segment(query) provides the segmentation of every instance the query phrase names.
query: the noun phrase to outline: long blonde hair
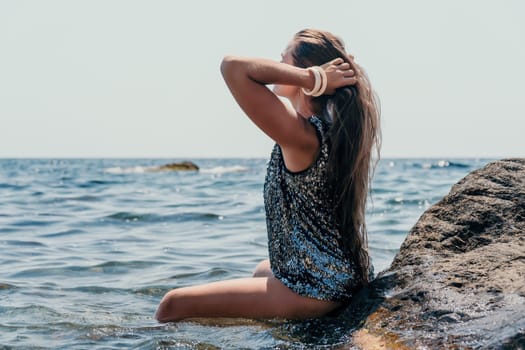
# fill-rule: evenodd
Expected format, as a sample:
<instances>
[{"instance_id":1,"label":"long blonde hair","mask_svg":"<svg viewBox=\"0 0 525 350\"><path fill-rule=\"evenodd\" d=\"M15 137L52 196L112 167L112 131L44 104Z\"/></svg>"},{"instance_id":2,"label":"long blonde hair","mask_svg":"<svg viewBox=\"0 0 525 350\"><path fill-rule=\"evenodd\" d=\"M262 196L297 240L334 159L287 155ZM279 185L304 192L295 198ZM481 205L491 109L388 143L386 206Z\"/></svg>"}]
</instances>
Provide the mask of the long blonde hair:
<instances>
[{"instance_id":1,"label":"long blonde hair","mask_svg":"<svg viewBox=\"0 0 525 350\"><path fill-rule=\"evenodd\" d=\"M306 29L295 34L292 55L296 66L305 68L311 66L320 65L339 57L344 59L356 73L357 81L356 85L339 88L334 95L323 95L312 100L313 111L330 125L328 134L330 150L330 156L328 164L328 174L335 201L335 215L346 244L351 253L362 281L365 285L369 282L370 262L365 215L369 184L379 157L381 141L380 122L380 108L377 96L373 91L368 78L365 73L346 52L342 40L329 32L311 29ZM376 157L372 157L375 149Z\"/></svg>"}]
</instances>

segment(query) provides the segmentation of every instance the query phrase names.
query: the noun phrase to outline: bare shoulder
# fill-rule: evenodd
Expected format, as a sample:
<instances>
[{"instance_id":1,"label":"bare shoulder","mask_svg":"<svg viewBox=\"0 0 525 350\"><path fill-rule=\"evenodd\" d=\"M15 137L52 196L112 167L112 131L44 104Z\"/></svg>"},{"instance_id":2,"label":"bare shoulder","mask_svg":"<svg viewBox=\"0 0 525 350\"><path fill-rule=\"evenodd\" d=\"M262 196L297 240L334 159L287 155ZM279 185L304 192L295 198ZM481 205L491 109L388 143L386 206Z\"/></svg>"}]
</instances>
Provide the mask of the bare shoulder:
<instances>
[{"instance_id":1,"label":"bare shoulder","mask_svg":"<svg viewBox=\"0 0 525 350\"><path fill-rule=\"evenodd\" d=\"M280 144L282 150L284 162L287 169L292 172L299 172L305 170L313 164L319 152L320 144L315 127L306 119L298 115L297 124L297 128L294 133L299 135L300 142L289 142L285 144Z\"/></svg>"}]
</instances>

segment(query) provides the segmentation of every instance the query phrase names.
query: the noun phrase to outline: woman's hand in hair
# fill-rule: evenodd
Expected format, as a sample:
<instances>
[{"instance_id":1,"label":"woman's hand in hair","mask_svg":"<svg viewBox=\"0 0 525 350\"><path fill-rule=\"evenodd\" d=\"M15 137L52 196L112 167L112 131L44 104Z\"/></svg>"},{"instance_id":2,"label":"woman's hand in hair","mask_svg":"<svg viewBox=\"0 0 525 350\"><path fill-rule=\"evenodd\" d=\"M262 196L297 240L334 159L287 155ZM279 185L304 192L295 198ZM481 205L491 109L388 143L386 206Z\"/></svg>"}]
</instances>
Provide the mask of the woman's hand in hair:
<instances>
[{"instance_id":1,"label":"woman's hand in hair","mask_svg":"<svg viewBox=\"0 0 525 350\"><path fill-rule=\"evenodd\" d=\"M351 68L350 64L346 62L341 58L337 58L333 60L326 63L321 66L325 72L327 77L327 87L324 93L326 95L331 95L335 93L336 89L345 86L353 85L357 83L357 79L355 76L355 72Z\"/></svg>"}]
</instances>

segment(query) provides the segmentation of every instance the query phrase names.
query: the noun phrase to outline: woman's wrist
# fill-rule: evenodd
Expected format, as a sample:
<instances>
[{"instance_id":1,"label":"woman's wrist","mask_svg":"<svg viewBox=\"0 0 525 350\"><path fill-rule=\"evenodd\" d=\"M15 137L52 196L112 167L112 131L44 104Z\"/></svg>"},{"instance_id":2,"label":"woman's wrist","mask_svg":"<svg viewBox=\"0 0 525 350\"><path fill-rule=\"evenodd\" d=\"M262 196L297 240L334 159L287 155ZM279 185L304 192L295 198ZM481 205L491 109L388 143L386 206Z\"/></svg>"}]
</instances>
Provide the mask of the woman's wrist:
<instances>
[{"instance_id":1,"label":"woman's wrist","mask_svg":"<svg viewBox=\"0 0 525 350\"><path fill-rule=\"evenodd\" d=\"M313 74L314 80L314 84L311 89L307 89L303 87L302 90L305 95L316 97L323 95L326 90L328 81L327 80L327 76L323 68L318 66L307 67L307 71Z\"/></svg>"},{"instance_id":2,"label":"woman's wrist","mask_svg":"<svg viewBox=\"0 0 525 350\"><path fill-rule=\"evenodd\" d=\"M309 88L302 87L302 90L304 94L309 96L312 95L320 90L322 83L321 78L322 80L321 75L319 71L313 67L309 67L305 69L309 72L309 75L313 78L313 87ZM309 86L312 86L310 83Z\"/></svg>"}]
</instances>

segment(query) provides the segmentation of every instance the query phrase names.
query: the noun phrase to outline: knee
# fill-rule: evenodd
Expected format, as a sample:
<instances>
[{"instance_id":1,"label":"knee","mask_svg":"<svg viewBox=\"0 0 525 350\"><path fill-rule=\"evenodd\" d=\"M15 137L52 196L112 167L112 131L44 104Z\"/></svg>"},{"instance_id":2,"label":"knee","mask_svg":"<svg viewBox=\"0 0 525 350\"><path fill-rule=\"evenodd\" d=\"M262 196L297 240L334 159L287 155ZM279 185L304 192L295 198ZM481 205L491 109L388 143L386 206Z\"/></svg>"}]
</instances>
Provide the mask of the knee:
<instances>
[{"instance_id":1,"label":"knee","mask_svg":"<svg viewBox=\"0 0 525 350\"><path fill-rule=\"evenodd\" d=\"M158 322L163 323L179 320L183 318L181 313L183 311L179 302L179 298L176 290L172 290L164 295L157 309L155 314L155 318Z\"/></svg>"},{"instance_id":2,"label":"knee","mask_svg":"<svg viewBox=\"0 0 525 350\"><path fill-rule=\"evenodd\" d=\"M264 259L266 260L261 261L256 267L253 274L253 277L272 277L273 273L271 269L269 259Z\"/></svg>"}]
</instances>

